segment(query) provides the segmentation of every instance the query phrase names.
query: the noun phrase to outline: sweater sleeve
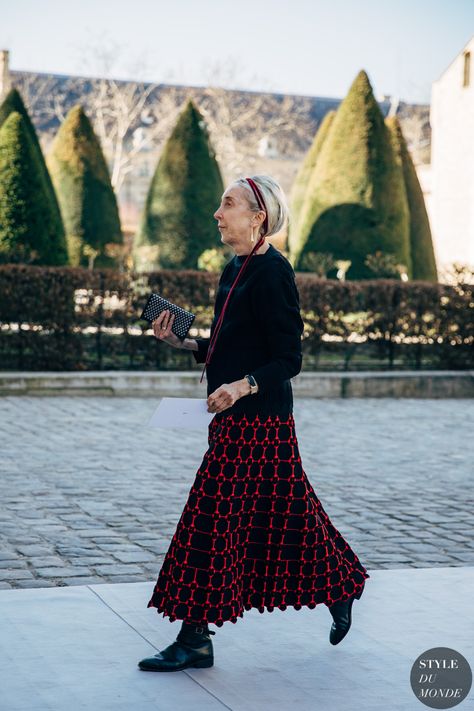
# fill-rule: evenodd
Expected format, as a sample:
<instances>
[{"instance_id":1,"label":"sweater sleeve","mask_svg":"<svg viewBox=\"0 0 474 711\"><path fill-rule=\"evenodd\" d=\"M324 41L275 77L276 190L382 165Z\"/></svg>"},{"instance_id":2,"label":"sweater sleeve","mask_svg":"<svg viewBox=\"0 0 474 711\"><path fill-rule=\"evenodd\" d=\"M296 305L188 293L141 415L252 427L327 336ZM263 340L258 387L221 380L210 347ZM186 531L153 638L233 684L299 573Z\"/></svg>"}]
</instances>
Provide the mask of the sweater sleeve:
<instances>
[{"instance_id":1,"label":"sweater sleeve","mask_svg":"<svg viewBox=\"0 0 474 711\"><path fill-rule=\"evenodd\" d=\"M198 345L198 350L196 351L193 350L192 353L197 363L204 363L206 359L208 349L210 341L210 338L206 338L196 337L195 339Z\"/></svg>"},{"instance_id":2,"label":"sweater sleeve","mask_svg":"<svg viewBox=\"0 0 474 711\"><path fill-rule=\"evenodd\" d=\"M198 345L198 351L192 351L193 356L197 364L198 363L204 363L206 359L209 345L210 343L210 337L206 338L196 337L195 339ZM224 268L221 274L218 284L218 289L221 284L223 280L230 263L229 261ZM214 317L213 324L215 320L216 322L215 310L214 308Z\"/></svg>"},{"instance_id":3,"label":"sweater sleeve","mask_svg":"<svg viewBox=\"0 0 474 711\"><path fill-rule=\"evenodd\" d=\"M285 265L281 265L277 269L269 271L268 278L259 279L252 289L252 306L267 344L271 359L268 363L253 370L252 373L259 387L259 393L269 392L276 386L298 374L302 365L302 352L301 337L305 328L300 314L299 297L293 270Z\"/></svg>"}]
</instances>

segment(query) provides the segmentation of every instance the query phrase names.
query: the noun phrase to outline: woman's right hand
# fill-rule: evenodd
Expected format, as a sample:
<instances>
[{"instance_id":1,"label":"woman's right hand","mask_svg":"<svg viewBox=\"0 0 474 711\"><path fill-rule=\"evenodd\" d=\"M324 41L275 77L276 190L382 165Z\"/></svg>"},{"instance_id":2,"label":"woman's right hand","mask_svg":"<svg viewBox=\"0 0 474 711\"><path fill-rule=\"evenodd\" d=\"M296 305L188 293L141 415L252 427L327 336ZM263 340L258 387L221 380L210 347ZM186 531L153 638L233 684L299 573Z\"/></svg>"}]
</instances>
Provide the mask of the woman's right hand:
<instances>
[{"instance_id":1,"label":"woman's right hand","mask_svg":"<svg viewBox=\"0 0 474 711\"><path fill-rule=\"evenodd\" d=\"M172 346L179 348L182 346L182 342L171 329L175 318L175 314L170 315L170 311L166 308L152 323L153 331L156 338L165 342Z\"/></svg>"}]
</instances>

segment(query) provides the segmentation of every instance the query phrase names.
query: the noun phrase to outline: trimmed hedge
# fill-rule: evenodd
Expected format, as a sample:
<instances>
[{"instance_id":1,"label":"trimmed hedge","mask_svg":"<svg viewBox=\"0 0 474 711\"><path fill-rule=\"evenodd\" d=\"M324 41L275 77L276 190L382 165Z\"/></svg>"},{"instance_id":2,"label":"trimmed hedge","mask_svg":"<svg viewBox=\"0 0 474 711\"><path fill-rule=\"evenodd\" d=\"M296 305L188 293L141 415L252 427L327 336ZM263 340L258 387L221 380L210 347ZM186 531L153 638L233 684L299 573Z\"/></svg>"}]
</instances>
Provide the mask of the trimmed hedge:
<instances>
[{"instance_id":1,"label":"trimmed hedge","mask_svg":"<svg viewBox=\"0 0 474 711\"><path fill-rule=\"evenodd\" d=\"M146 322L140 321L139 317L150 291L154 291L194 312L197 316L189 336L207 335L213 316L213 309L219 274L193 270L165 270L144 275L120 273L112 270L88 270L77 268L0 265L0 369L5 370L40 370L141 369L198 369L191 352L171 348L155 339ZM305 327L303 345L305 369L447 368L456 369L472 368L474 333L472 284L450 285L382 279L345 282L320 279L308 273L296 273L300 304Z\"/></svg>"},{"instance_id":2,"label":"trimmed hedge","mask_svg":"<svg viewBox=\"0 0 474 711\"><path fill-rule=\"evenodd\" d=\"M134 263L136 271L145 272L160 268L171 269L197 268L199 258L205 250L215 248L222 251L213 214L219 205L224 188L221 174L204 120L193 102L189 101L180 116L163 150L150 185L140 222L140 226L133 245Z\"/></svg>"},{"instance_id":3,"label":"trimmed hedge","mask_svg":"<svg viewBox=\"0 0 474 711\"><path fill-rule=\"evenodd\" d=\"M0 128L2 128L12 113L18 112L23 120L23 124L31 140L33 150L34 166L33 170L39 173L34 180L40 180L42 184L41 192L46 194L47 209L49 214L47 222L47 229L49 233L49 242L47 251L40 253L40 257L36 262L37 264L62 265L67 265L69 261L64 228L58 201L36 131L24 104L20 94L16 88L12 88L7 95L0 106ZM14 259L12 255L8 261L26 261ZM34 236L30 236L29 240L38 241ZM7 195L7 201L11 202L12 197ZM36 263L32 259L30 263Z\"/></svg>"},{"instance_id":4,"label":"trimmed hedge","mask_svg":"<svg viewBox=\"0 0 474 711\"><path fill-rule=\"evenodd\" d=\"M292 236L290 260L296 270L304 271L304 254L315 252L332 254L335 260L351 260L346 276L348 280L372 279L373 274L365 262L367 255L378 252L394 255L397 262L405 265L408 276L412 279L412 270L409 239L409 213L401 165L396 161L390 133L374 95L366 72L360 71L351 86L347 95L339 106L322 145L303 200L297 221L297 234ZM330 270L327 275L333 279L336 270Z\"/></svg>"},{"instance_id":5,"label":"trimmed hedge","mask_svg":"<svg viewBox=\"0 0 474 711\"><path fill-rule=\"evenodd\" d=\"M395 153L403 172L405 188L409 211L410 250L412 267L412 279L427 280L436 282L438 277L430 226L424 198L417 174L397 117L393 116L384 120L391 134Z\"/></svg>"},{"instance_id":6,"label":"trimmed hedge","mask_svg":"<svg viewBox=\"0 0 474 711\"><path fill-rule=\"evenodd\" d=\"M298 248L299 235L301 227L300 225L302 209L308 189L309 184L322 148L337 111L331 110L324 117L314 137L313 142L302 163L292 186L290 197L291 214L290 218L288 236L288 248L290 253L296 252Z\"/></svg>"},{"instance_id":7,"label":"trimmed hedge","mask_svg":"<svg viewBox=\"0 0 474 711\"><path fill-rule=\"evenodd\" d=\"M18 112L12 112L0 129L0 262L24 262L32 264L49 264L51 243L54 239L54 233L51 229L54 219L52 207L42 174L39 169L36 152L23 118Z\"/></svg>"},{"instance_id":8,"label":"trimmed hedge","mask_svg":"<svg viewBox=\"0 0 474 711\"><path fill-rule=\"evenodd\" d=\"M113 190L107 165L99 140L95 134L91 124L81 105L76 105L69 111L54 140L47 161L59 201L64 221L71 265L88 267L87 246L98 252L95 263L98 268L112 268L118 265L113 256L107 253L108 246L123 245L123 236L121 230L117 201Z\"/></svg>"}]
</instances>

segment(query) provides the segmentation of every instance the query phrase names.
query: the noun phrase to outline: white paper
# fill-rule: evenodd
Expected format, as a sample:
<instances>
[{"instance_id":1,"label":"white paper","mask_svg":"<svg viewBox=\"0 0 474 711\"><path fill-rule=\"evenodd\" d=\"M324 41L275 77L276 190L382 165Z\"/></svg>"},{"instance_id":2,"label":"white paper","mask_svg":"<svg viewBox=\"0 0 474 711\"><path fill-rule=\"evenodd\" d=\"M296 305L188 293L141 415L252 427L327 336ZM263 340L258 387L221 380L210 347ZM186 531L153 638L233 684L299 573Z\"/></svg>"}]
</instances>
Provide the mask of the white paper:
<instances>
[{"instance_id":1,"label":"white paper","mask_svg":"<svg viewBox=\"0 0 474 711\"><path fill-rule=\"evenodd\" d=\"M196 398L191 398L163 397L148 424L149 427L163 428L170 428L193 429L205 430L216 413L207 411L208 404L206 399Z\"/></svg>"}]
</instances>

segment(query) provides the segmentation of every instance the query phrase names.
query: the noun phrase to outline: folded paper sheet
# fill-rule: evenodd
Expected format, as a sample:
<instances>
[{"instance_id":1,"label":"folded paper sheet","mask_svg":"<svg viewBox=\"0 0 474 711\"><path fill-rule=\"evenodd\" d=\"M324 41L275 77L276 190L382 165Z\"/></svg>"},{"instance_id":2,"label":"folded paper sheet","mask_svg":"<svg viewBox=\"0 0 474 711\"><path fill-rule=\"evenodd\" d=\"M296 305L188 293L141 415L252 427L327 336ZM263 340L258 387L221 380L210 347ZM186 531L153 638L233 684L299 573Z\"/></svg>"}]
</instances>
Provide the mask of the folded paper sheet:
<instances>
[{"instance_id":1,"label":"folded paper sheet","mask_svg":"<svg viewBox=\"0 0 474 711\"><path fill-rule=\"evenodd\" d=\"M216 413L207 412L207 400L199 398L177 398L163 397L148 423L148 427L192 429L206 430L210 422Z\"/></svg>"}]
</instances>

